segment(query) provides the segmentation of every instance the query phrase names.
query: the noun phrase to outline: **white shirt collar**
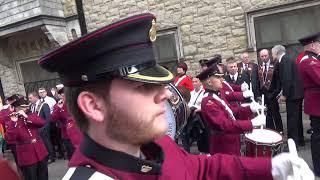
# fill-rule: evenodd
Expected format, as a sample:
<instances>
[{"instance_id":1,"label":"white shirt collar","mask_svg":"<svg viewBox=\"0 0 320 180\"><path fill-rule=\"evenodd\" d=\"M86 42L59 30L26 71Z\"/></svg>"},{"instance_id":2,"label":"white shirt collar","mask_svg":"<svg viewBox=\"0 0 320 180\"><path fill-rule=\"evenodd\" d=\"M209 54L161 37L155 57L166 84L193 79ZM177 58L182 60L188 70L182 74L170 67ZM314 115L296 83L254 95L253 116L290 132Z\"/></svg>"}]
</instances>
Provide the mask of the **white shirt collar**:
<instances>
[{"instance_id":1,"label":"white shirt collar","mask_svg":"<svg viewBox=\"0 0 320 180\"><path fill-rule=\"evenodd\" d=\"M232 75L230 74L229 73L231 80L233 76L235 80L237 80L238 74L238 73L237 71L236 74Z\"/></svg>"},{"instance_id":2,"label":"white shirt collar","mask_svg":"<svg viewBox=\"0 0 320 180\"><path fill-rule=\"evenodd\" d=\"M246 65L247 65L249 69L249 64L250 63L246 64L242 62L243 66L243 69L246 69Z\"/></svg>"},{"instance_id":3,"label":"white shirt collar","mask_svg":"<svg viewBox=\"0 0 320 180\"><path fill-rule=\"evenodd\" d=\"M270 63L270 58L267 63L263 62L263 67L266 63L268 67Z\"/></svg>"}]
</instances>

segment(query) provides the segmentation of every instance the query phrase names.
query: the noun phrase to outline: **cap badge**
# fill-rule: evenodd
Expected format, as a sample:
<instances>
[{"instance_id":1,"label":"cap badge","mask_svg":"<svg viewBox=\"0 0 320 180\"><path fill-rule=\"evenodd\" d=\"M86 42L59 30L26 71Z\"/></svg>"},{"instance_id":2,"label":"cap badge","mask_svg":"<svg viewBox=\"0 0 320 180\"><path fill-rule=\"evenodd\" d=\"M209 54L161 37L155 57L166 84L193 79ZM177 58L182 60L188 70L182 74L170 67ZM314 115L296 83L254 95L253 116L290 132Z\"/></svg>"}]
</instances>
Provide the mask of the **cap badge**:
<instances>
[{"instance_id":1,"label":"cap badge","mask_svg":"<svg viewBox=\"0 0 320 180\"><path fill-rule=\"evenodd\" d=\"M156 33L156 22L154 18L152 21L152 25L149 31L149 37L151 42L155 42L157 34Z\"/></svg>"},{"instance_id":2,"label":"cap badge","mask_svg":"<svg viewBox=\"0 0 320 180\"><path fill-rule=\"evenodd\" d=\"M141 168L141 172L147 173L148 172L152 170L152 167L147 165L143 165Z\"/></svg>"},{"instance_id":3,"label":"cap badge","mask_svg":"<svg viewBox=\"0 0 320 180\"><path fill-rule=\"evenodd\" d=\"M81 79L84 81L88 81L88 79L87 75L81 75Z\"/></svg>"}]
</instances>

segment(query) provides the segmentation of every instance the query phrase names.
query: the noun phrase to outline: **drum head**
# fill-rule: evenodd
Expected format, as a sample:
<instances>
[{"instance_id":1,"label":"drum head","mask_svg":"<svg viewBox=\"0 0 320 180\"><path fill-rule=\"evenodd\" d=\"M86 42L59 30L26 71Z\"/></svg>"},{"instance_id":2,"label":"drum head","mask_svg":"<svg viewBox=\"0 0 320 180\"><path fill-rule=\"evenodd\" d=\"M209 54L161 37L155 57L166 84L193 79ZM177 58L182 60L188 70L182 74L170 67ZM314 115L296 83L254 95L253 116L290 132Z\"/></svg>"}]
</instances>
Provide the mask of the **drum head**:
<instances>
[{"instance_id":1,"label":"drum head","mask_svg":"<svg viewBox=\"0 0 320 180\"><path fill-rule=\"evenodd\" d=\"M168 101L169 106L170 104L171 109L169 108L167 108L166 117L171 119L167 119L169 128L167 134L172 137L172 133L174 132L175 133L174 137L176 137L173 139L177 139L179 136L182 130L186 124L187 122L187 106L182 97L180 93L175 87L174 85L170 84L165 88L168 88L172 94L169 100ZM173 129L174 127L172 124L173 120L175 123L175 129ZM173 113L173 117L172 115Z\"/></svg>"},{"instance_id":2,"label":"drum head","mask_svg":"<svg viewBox=\"0 0 320 180\"><path fill-rule=\"evenodd\" d=\"M245 138L251 141L262 144L275 144L279 143L283 141L283 136L279 133L273 130L269 129L252 129L254 130L250 133L245 134Z\"/></svg>"},{"instance_id":3,"label":"drum head","mask_svg":"<svg viewBox=\"0 0 320 180\"><path fill-rule=\"evenodd\" d=\"M176 122L175 117L173 111L169 102L167 101L165 104L166 109L166 113L165 113L168 124L168 129L166 133L166 135L170 136L173 140L175 138L176 130Z\"/></svg>"}]
</instances>

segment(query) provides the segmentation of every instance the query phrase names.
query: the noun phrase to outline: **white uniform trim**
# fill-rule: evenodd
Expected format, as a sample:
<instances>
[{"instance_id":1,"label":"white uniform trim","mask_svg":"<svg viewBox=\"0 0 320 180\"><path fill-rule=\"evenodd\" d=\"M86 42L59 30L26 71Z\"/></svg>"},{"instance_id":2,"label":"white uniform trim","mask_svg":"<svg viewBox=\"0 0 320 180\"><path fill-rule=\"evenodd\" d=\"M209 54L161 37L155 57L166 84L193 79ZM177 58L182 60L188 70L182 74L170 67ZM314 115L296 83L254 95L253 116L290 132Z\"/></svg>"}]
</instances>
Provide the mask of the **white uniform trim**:
<instances>
[{"instance_id":1,"label":"white uniform trim","mask_svg":"<svg viewBox=\"0 0 320 180\"><path fill-rule=\"evenodd\" d=\"M231 86L228 82L224 81L222 82L229 87L232 91L233 92L234 92L233 88Z\"/></svg>"},{"instance_id":2,"label":"white uniform trim","mask_svg":"<svg viewBox=\"0 0 320 180\"><path fill-rule=\"evenodd\" d=\"M233 119L231 120L236 120L231 109L230 108L226 103L226 102L219 97L215 94L212 94L212 97L216 100L220 102L225 108L225 110L228 112L229 116ZM210 94L208 93L206 93L205 92L204 97L206 97Z\"/></svg>"},{"instance_id":3,"label":"white uniform trim","mask_svg":"<svg viewBox=\"0 0 320 180\"><path fill-rule=\"evenodd\" d=\"M110 177L97 171L87 180L112 180L114 179Z\"/></svg>"},{"instance_id":4,"label":"white uniform trim","mask_svg":"<svg viewBox=\"0 0 320 180\"><path fill-rule=\"evenodd\" d=\"M73 174L76 169L75 167L73 167L69 168L69 169L65 175L62 179L63 180L69 180Z\"/></svg>"},{"instance_id":5,"label":"white uniform trim","mask_svg":"<svg viewBox=\"0 0 320 180\"><path fill-rule=\"evenodd\" d=\"M176 81L175 86L178 86L181 81L185 78L186 78L186 75L183 75L183 76L179 78L177 82Z\"/></svg>"},{"instance_id":6,"label":"white uniform trim","mask_svg":"<svg viewBox=\"0 0 320 180\"><path fill-rule=\"evenodd\" d=\"M309 58L309 55L305 55L300 61L299 63L300 63L305 60ZM318 59L312 56L313 59L317 60Z\"/></svg>"},{"instance_id":7,"label":"white uniform trim","mask_svg":"<svg viewBox=\"0 0 320 180\"><path fill-rule=\"evenodd\" d=\"M114 179L104 174L97 171L96 171L87 179L90 180L114 180ZM69 169L65 175L62 179L63 180L69 180L72 176L74 173L76 169L76 167L73 167L69 168Z\"/></svg>"}]
</instances>

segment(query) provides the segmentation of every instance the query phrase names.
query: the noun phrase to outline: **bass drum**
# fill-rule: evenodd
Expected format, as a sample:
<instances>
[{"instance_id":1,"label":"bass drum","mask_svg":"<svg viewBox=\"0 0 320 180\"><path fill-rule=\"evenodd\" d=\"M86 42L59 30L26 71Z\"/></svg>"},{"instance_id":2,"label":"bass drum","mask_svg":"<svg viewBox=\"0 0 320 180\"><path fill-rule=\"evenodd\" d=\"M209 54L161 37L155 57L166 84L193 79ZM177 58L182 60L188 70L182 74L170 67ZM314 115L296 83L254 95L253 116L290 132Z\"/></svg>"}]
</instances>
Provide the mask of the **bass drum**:
<instances>
[{"instance_id":1,"label":"bass drum","mask_svg":"<svg viewBox=\"0 0 320 180\"><path fill-rule=\"evenodd\" d=\"M172 138L172 139L177 140L179 137L183 129L187 123L187 108L188 108L179 91L178 91L174 85L170 84L165 88L170 89L171 95L170 99L166 102L166 116L168 123L168 130L166 134Z\"/></svg>"}]
</instances>

